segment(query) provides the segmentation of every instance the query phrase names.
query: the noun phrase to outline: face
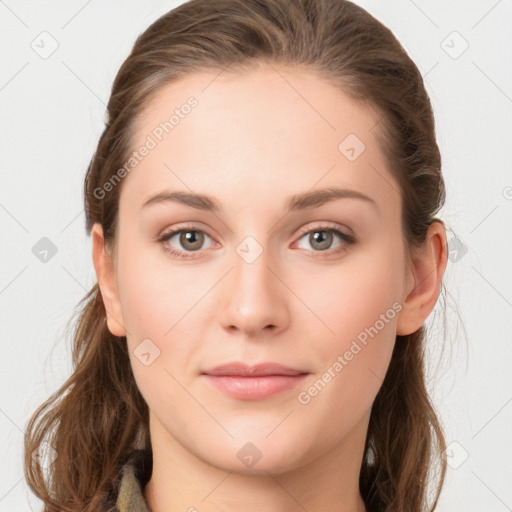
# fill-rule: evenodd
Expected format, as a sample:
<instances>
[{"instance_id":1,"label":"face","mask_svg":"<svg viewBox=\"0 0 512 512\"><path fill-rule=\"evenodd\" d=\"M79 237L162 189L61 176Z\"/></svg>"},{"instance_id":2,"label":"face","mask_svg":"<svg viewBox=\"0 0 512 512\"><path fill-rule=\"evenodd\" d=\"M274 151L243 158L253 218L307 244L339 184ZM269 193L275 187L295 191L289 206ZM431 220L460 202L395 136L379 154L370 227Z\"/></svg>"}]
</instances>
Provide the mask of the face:
<instances>
[{"instance_id":1,"label":"face","mask_svg":"<svg viewBox=\"0 0 512 512\"><path fill-rule=\"evenodd\" d=\"M147 106L135 127L133 149L152 146L123 180L120 198L115 267L117 301L110 305L121 334L126 334L135 380L150 409L152 431L209 464L231 471L283 471L298 468L324 453L336 453L356 433L363 443L370 411L390 361L403 302L411 288L403 242L399 189L375 137L379 116L310 72L262 66L244 74L196 73L163 88ZM280 364L306 375L258 378L206 377L202 372L230 362ZM242 460L243 453L262 457L253 468ZM177 108L172 130L165 123ZM182 108L190 97L195 97L192 108ZM327 189L340 191L322 194Z\"/></svg>"}]
</instances>

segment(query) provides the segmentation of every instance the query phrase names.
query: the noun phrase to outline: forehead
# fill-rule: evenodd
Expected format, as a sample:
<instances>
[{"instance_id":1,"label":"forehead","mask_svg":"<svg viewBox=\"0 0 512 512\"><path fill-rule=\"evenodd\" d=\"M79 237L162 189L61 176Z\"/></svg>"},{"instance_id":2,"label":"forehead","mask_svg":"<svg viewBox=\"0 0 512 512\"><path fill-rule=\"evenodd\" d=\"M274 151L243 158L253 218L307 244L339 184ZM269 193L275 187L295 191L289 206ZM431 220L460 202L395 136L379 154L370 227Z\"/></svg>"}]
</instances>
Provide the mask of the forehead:
<instances>
[{"instance_id":1,"label":"forehead","mask_svg":"<svg viewBox=\"0 0 512 512\"><path fill-rule=\"evenodd\" d=\"M349 186L369 195L380 195L382 202L390 199L396 202L398 185L394 184L375 134L379 118L376 112L347 96L342 90L310 71L268 65L242 72L197 72L162 87L147 105L135 123L132 144L134 150L150 144L151 148L127 177L126 190L121 196L121 202L128 201L139 206L148 195L166 188L210 193L232 202L241 197L257 199L257 194L280 196L303 192L316 187Z\"/></svg>"},{"instance_id":2,"label":"forehead","mask_svg":"<svg viewBox=\"0 0 512 512\"><path fill-rule=\"evenodd\" d=\"M372 131L378 123L380 117L368 107L346 95L341 89L321 78L311 70L299 68L282 68L276 65L261 65L256 68L239 72L215 71L195 72L159 89L138 117L134 126L134 145L139 145L147 134L153 133L158 138L159 127L164 129L163 138L177 140L181 133L185 134L193 130L204 139L209 134L209 138L228 135L234 143L241 141L245 142L249 136L260 143L272 144L275 154L277 150L276 142L283 144L289 139L316 142L320 139L337 150L337 141L350 133L356 134L366 143L375 137ZM197 105L189 110L186 103L192 98ZM170 119L172 127L165 132L165 125ZM242 132L238 127L243 127L246 131Z\"/></svg>"}]
</instances>

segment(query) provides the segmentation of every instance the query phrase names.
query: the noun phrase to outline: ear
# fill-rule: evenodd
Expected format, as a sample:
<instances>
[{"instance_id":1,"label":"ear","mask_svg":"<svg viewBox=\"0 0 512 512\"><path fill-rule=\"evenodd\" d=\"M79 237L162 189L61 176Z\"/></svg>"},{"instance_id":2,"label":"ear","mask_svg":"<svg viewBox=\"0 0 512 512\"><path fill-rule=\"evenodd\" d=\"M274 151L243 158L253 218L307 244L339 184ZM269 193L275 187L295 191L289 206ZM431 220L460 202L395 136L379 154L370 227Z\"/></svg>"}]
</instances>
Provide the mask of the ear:
<instances>
[{"instance_id":1,"label":"ear","mask_svg":"<svg viewBox=\"0 0 512 512\"><path fill-rule=\"evenodd\" d=\"M435 305L439 294L443 276L447 263L448 252L445 227L441 221L434 221L428 229L425 241L421 248L413 248L412 263L407 286L404 290L404 296L402 302L403 308L400 312L397 323L397 335L408 335L418 330L425 322Z\"/></svg>"},{"instance_id":2,"label":"ear","mask_svg":"<svg viewBox=\"0 0 512 512\"><path fill-rule=\"evenodd\" d=\"M104 305L107 313L107 325L109 330L113 335L121 337L126 335L116 281L115 268L111 257L106 251L102 227L100 223L95 223L92 228L91 232L92 244L92 254L93 262Z\"/></svg>"}]
</instances>

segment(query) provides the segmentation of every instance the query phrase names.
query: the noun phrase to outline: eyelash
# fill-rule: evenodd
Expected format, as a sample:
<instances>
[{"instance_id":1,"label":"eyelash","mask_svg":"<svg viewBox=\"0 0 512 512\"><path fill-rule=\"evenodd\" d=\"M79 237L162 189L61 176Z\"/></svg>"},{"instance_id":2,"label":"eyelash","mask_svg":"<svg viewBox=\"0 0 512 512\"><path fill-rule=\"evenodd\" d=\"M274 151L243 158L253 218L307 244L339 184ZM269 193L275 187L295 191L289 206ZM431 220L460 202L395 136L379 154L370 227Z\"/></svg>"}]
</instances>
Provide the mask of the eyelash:
<instances>
[{"instance_id":1,"label":"eyelash","mask_svg":"<svg viewBox=\"0 0 512 512\"><path fill-rule=\"evenodd\" d=\"M191 251L190 255L185 251L179 251L166 244L175 234L183 232L189 232L202 233L209 236L207 233L191 225L185 225L164 233L156 240L161 244L164 251L176 257L183 259L192 259L196 258L195 253L200 253L201 250L195 251ZM348 245L354 244L356 240L354 237L343 232L337 228L327 224L323 224L312 228L305 228L299 233L298 240L300 240L306 234L313 232L330 232L336 235ZM346 247L341 246L333 250L319 251L309 251L321 254L327 253L329 255L341 253L347 251ZM328 256L320 256L321 258Z\"/></svg>"}]
</instances>

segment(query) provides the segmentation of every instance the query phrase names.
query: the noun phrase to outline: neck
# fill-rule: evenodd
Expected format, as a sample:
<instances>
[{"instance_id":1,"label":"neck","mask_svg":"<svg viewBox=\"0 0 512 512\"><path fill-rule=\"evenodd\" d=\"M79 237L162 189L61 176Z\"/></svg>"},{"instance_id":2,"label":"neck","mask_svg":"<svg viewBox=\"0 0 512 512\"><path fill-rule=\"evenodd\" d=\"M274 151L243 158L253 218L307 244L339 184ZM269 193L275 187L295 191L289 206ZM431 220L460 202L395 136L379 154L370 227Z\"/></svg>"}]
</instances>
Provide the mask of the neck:
<instances>
[{"instance_id":1,"label":"neck","mask_svg":"<svg viewBox=\"0 0 512 512\"><path fill-rule=\"evenodd\" d=\"M306 511L366 512L365 506L359 491L359 479L367 428L367 418L353 429L338 445L306 461L299 467L282 472L264 471L247 473L237 470L213 466L189 451L173 437L155 417L150 416L150 427L153 451L153 469L151 478L144 490L144 496L152 512L228 512L242 510L246 512L302 512Z\"/></svg>"}]
</instances>

